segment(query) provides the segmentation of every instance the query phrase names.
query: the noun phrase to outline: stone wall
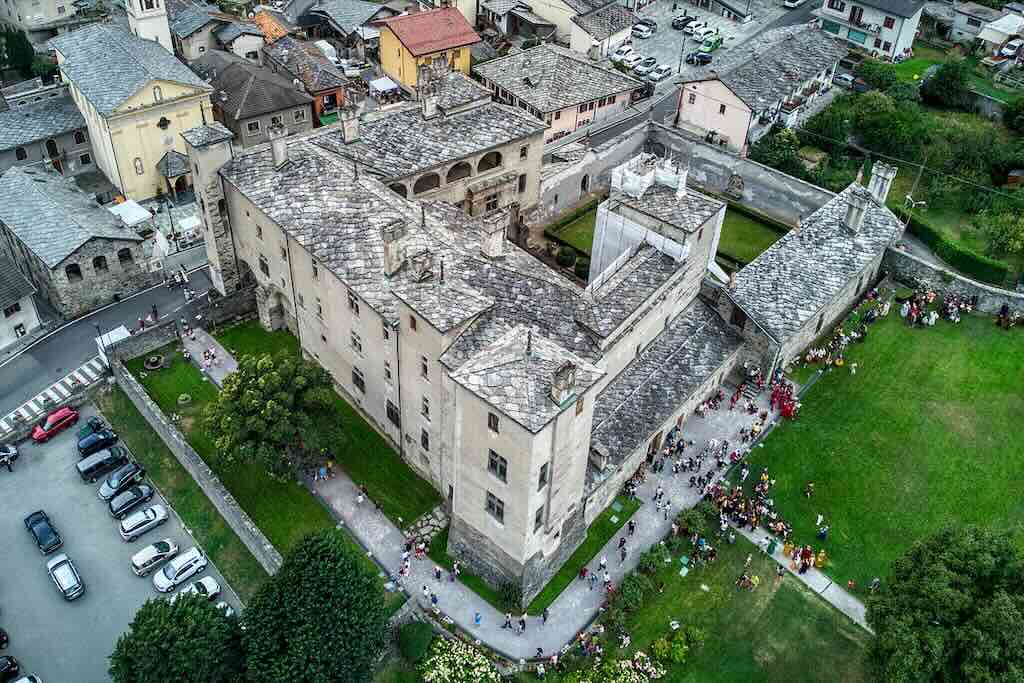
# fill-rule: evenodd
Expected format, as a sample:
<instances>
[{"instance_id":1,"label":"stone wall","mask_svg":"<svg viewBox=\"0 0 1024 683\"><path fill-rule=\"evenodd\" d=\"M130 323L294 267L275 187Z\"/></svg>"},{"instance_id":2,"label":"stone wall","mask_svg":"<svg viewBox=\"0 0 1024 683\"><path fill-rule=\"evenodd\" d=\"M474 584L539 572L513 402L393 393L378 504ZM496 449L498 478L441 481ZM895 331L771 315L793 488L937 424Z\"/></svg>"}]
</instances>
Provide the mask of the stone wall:
<instances>
[{"instance_id":1,"label":"stone wall","mask_svg":"<svg viewBox=\"0 0 1024 683\"><path fill-rule=\"evenodd\" d=\"M550 555L546 557L539 553L529 559L525 565L522 580L523 606L528 605L543 589L586 538L587 530L582 506L578 504L571 514L564 521L561 532L561 541L556 551Z\"/></svg>"},{"instance_id":2,"label":"stone wall","mask_svg":"<svg viewBox=\"0 0 1024 683\"><path fill-rule=\"evenodd\" d=\"M156 283L163 279L160 274L147 272L144 268L145 260L141 242L95 238L88 241L49 272L50 287L44 291L48 296L49 301L66 320L78 317L94 309L112 302ZM81 279L73 280L68 277L66 267L76 263L82 275ZM122 262L118 252L126 247L132 257ZM105 269L96 268L96 258L105 259Z\"/></svg>"},{"instance_id":3,"label":"stone wall","mask_svg":"<svg viewBox=\"0 0 1024 683\"><path fill-rule=\"evenodd\" d=\"M60 400L59 404L51 404L42 408L45 414L58 406L78 408L88 403L93 403L97 392L105 383L105 377L101 377L97 382L83 387L65 399ZM14 444L29 438L32 430L37 421L34 417L28 421L14 421L12 431L3 436L3 441Z\"/></svg>"},{"instance_id":4,"label":"stone wall","mask_svg":"<svg viewBox=\"0 0 1024 683\"><path fill-rule=\"evenodd\" d=\"M107 347L106 354L111 363L116 359L122 361L138 357L152 352L178 340L179 336L178 326L175 320L169 320L137 332L130 337L119 341Z\"/></svg>"},{"instance_id":5,"label":"stone wall","mask_svg":"<svg viewBox=\"0 0 1024 683\"><path fill-rule=\"evenodd\" d=\"M960 295L978 297L977 311L992 314L998 313L1003 304L1008 304L1010 309L1024 313L1024 293L1011 291L978 282L926 262L904 251L891 247L886 253L883 262L883 267L891 277L912 287L925 287L940 292L954 292Z\"/></svg>"}]
</instances>

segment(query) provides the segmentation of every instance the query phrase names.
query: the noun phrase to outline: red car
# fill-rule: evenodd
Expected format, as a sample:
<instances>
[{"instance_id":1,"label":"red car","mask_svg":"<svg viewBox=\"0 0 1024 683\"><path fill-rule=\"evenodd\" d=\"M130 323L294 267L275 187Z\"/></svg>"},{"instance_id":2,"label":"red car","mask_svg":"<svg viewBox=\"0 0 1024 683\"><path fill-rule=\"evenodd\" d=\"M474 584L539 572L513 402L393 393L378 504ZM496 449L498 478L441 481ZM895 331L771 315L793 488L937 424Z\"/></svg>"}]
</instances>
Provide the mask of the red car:
<instances>
[{"instance_id":1,"label":"red car","mask_svg":"<svg viewBox=\"0 0 1024 683\"><path fill-rule=\"evenodd\" d=\"M73 408L67 407L61 407L48 415L45 419L39 422L33 429L31 436L33 440L39 443L45 442L66 428L76 423L79 418L79 412Z\"/></svg>"}]
</instances>

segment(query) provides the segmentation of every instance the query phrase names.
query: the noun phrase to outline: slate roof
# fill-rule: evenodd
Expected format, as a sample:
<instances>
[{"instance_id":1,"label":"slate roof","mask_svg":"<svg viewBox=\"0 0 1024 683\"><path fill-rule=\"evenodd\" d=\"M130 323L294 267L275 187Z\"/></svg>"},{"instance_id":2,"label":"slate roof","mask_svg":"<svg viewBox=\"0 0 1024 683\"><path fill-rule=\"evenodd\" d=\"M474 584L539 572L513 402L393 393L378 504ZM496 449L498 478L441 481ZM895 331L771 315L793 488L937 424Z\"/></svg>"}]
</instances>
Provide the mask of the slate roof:
<instances>
[{"instance_id":1,"label":"slate roof","mask_svg":"<svg viewBox=\"0 0 1024 683\"><path fill-rule=\"evenodd\" d=\"M521 0L482 0L480 4L491 12L500 16L503 16L517 6L529 6Z\"/></svg>"},{"instance_id":2,"label":"slate roof","mask_svg":"<svg viewBox=\"0 0 1024 683\"><path fill-rule=\"evenodd\" d=\"M825 69L830 68L849 51L847 44L837 40L825 31L802 27L789 33L766 49L759 48L748 60L741 62L731 69L718 72L719 79L754 111L762 111L790 95L794 89Z\"/></svg>"},{"instance_id":3,"label":"slate roof","mask_svg":"<svg viewBox=\"0 0 1024 683\"><path fill-rule=\"evenodd\" d=\"M719 370L721 366L743 343L713 309L699 299L695 300L681 313L617 376L598 395L594 407L591 447L605 451L616 465L620 463L650 437L705 380Z\"/></svg>"},{"instance_id":4,"label":"slate roof","mask_svg":"<svg viewBox=\"0 0 1024 683\"><path fill-rule=\"evenodd\" d=\"M473 44L480 41L480 38L456 7L443 7L437 9L422 11L390 18L383 20L382 24L391 30L397 39L415 56L427 55L440 51Z\"/></svg>"},{"instance_id":5,"label":"slate roof","mask_svg":"<svg viewBox=\"0 0 1024 683\"><path fill-rule=\"evenodd\" d=\"M636 18L635 14L631 10L616 2L594 11L584 14L577 15L572 17L572 22L578 25L596 41L602 41L611 36L631 28Z\"/></svg>"},{"instance_id":6,"label":"slate roof","mask_svg":"<svg viewBox=\"0 0 1024 683\"><path fill-rule=\"evenodd\" d=\"M346 87L350 82L337 67L316 47L290 36L285 36L264 47L264 51L271 59L279 64L290 74L301 81L311 93Z\"/></svg>"},{"instance_id":7,"label":"slate roof","mask_svg":"<svg viewBox=\"0 0 1024 683\"><path fill-rule=\"evenodd\" d=\"M370 21L379 12L385 9L381 4L359 0L322 0L319 4L311 8L311 13L324 15L344 33L348 34Z\"/></svg>"},{"instance_id":8,"label":"slate roof","mask_svg":"<svg viewBox=\"0 0 1024 683\"><path fill-rule=\"evenodd\" d=\"M854 183L827 202L736 274L734 287L727 292L738 303L779 342L783 343L801 329L883 250L903 232L903 226L890 210L876 203L864 187ZM844 225L848 198L853 192L870 198L862 227L855 233Z\"/></svg>"},{"instance_id":9,"label":"slate roof","mask_svg":"<svg viewBox=\"0 0 1024 683\"><path fill-rule=\"evenodd\" d=\"M449 278L445 282L435 281L420 283L408 283L391 288L393 293L420 316L441 332L447 332L465 321L470 319L494 305L494 300L467 286L463 282Z\"/></svg>"},{"instance_id":10,"label":"slate roof","mask_svg":"<svg viewBox=\"0 0 1024 683\"><path fill-rule=\"evenodd\" d=\"M190 170L187 156L174 150L169 150L157 163L158 172L165 178L176 178L188 174Z\"/></svg>"},{"instance_id":11,"label":"slate roof","mask_svg":"<svg viewBox=\"0 0 1024 683\"><path fill-rule=\"evenodd\" d=\"M675 189L655 182L646 190L641 197L637 198L621 193L616 193L615 198L625 205L670 224L689 233L695 232L720 211L725 204L721 201L689 188L685 197L681 199L677 197Z\"/></svg>"},{"instance_id":12,"label":"slate roof","mask_svg":"<svg viewBox=\"0 0 1024 683\"><path fill-rule=\"evenodd\" d=\"M190 0L165 0L169 27L172 34L181 39L187 38L214 21L213 13L219 13L220 9L216 5L208 4L199 4Z\"/></svg>"},{"instance_id":13,"label":"slate roof","mask_svg":"<svg viewBox=\"0 0 1024 683\"><path fill-rule=\"evenodd\" d=\"M356 159L389 180L401 178L517 140L533 136L545 129L545 124L521 110L492 102L487 102L471 109L448 115L440 115L425 121L418 105L399 110L368 115L359 120L359 140L345 145L338 127L329 127L310 139L313 143L348 158Z\"/></svg>"},{"instance_id":14,"label":"slate roof","mask_svg":"<svg viewBox=\"0 0 1024 683\"><path fill-rule=\"evenodd\" d=\"M0 220L33 252L52 269L91 238L106 238L136 241L142 241L141 237L122 225L115 216L96 203L93 197L77 189L72 180L53 172L11 167L0 178Z\"/></svg>"},{"instance_id":15,"label":"slate roof","mask_svg":"<svg viewBox=\"0 0 1024 683\"><path fill-rule=\"evenodd\" d=\"M551 384L556 370L566 362L576 364L576 395L582 394L603 375L604 371L521 325L512 329L452 374L453 380L466 388L533 433L540 431L547 423L566 408L554 402L550 395Z\"/></svg>"},{"instance_id":16,"label":"slate roof","mask_svg":"<svg viewBox=\"0 0 1024 683\"><path fill-rule=\"evenodd\" d=\"M0 254L0 310L4 309L35 293L36 288L22 273L11 259L4 254Z\"/></svg>"},{"instance_id":17,"label":"slate roof","mask_svg":"<svg viewBox=\"0 0 1024 683\"><path fill-rule=\"evenodd\" d=\"M227 140L233 139L234 134L221 123L214 121L182 132L181 135L191 146L199 148Z\"/></svg>"},{"instance_id":18,"label":"slate roof","mask_svg":"<svg viewBox=\"0 0 1024 683\"><path fill-rule=\"evenodd\" d=\"M606 6L609 4L608 0L563 0L563 2L573 10L577 14L586 14Z\"/></svg>"},{"instance_id":19,"label":"slate roof","mask_svg":"<svg viewBox=\"0 0 1024 683\"><path fill-rule=\"evenodd\" d=\"M86 128L86 122L69 94L61 97L30 104L0 112L0 150L5 150L33 142L58 136L62 134Z\"/></svg>"},{"instance_id":20,"label":"slate roof","mask_svg":"<svg viewBox=\"0 0 1024 683\"><path fill-rule=\"evenodd\" d=\"M905 18L912 17L925 6L925 0L859 0L860 4L880 10L886 13Z\"/></svg>"},{"instance_id":21,"label":"slate roof","mask_svg":"<svg viewBox=\"0 0 1024 683\"><path fill-rule=\"evenodd\" d=\"M489 99L491 94L487 88L460 72L452 71L444 74L432 82L437 87L438 101L438 107L444 111L449 111L477 101Z\"/></svg>"},{"instance_id":22,"label":"slate roof","mask_svg":"<svg viewBox=\"0 0 1024 683\"><path fill-rule=\"evenodd\" d=\"M214 33L219 41L226 45L243 35L249 35L262 38L263 34L259 26L253 23L243 22L234 22L225 25L215 30Z\"/></svg>"},{"instance_id":23,"label":"slate roof","mask_svg":"<svg viewBox=\"0 0 1024 683\"><path fill-rule=\"evenodd\" d=\"M189 64L195 72L209 81L214 90L213 101L232 120L241 120L310 104L314 100L307 93L298 91L289 79L231 53L220 51L212 51Z\"/></svg>"},{"instance_id":24,"label":"slate roof","mask_svg":"<svg viewBox=\"0 0 1024 683\"><path fill-rule=\"evenodd\" d=\"M95 23L53 38L47 43L66 57L60 69L101 114L110 114L148 83L155 81L168 81L194 87L205 92L210 89L181 62L157 42L137 37L121 26L107 23Z\"/></svg>"},{"instance_id":25,"label":"slate roof","mask_svg":"<svg viewBox=\"0 0 1024 683\"><path fill-rule=\"evenodd\" d=\"M638 88L642 85L640 81L615 70L595 65L579 53L547 43L475 66L474 72L542 112L551 112Z\"/></svg>"}]
</instances>

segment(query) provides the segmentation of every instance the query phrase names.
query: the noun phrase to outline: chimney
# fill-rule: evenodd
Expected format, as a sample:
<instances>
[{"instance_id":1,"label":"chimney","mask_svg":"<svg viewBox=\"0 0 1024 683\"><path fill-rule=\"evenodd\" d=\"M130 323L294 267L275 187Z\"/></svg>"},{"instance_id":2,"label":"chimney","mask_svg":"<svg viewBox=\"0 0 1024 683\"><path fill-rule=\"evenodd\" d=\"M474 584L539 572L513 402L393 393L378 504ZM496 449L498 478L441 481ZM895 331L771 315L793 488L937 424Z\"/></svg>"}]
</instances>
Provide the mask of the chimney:
<instances>
[{"instance_id":1,"label":"chimney","mask_svg":"<svg viewBox=\"0 0 1024 683\"><path fill-rule=\"evenodd\" d=\"M424 250L409 258L412 274L415 281L420 282L424 281L432 277L433 261L433 254L428 250Z\"/></svg>"},{"instance_id":2,"label":"chimney","mask_svg":"<svg viewBox=\"0 0 1024 683\"><path fill-rule=\"evenodd\" d=\"M550 397L557 405L562 406L576 397L576 365L568 360L556 369L553 375L550 393Z\"/></svg>"},{"instance_id":3,"label":"chimney","mask_svg":"<svg viewBox=\"0 0 1024 683\"><path fill-rule=\"evenodd\" d=\"M288 130L282 125L273 125L268 130L268 137L271 142L271 147L273 162L276 170L282 169L289 161L287 139Z\"/></svg>"},{"instance_id":4,"label":"chimney","mask_svg":"<svg viewBox=\"0 0 1024 683\"><path fill-rule=\"evenodd\" d=\"M869 201L869 195L859 186L853 186L847 192L847 206L844 224L851 231L855 233L861 228Z\"/></svg>"},{"instance_id":5,"label":"chimney","mask_svg":"<svg viewBox=\"0 0 1024 683\"><path fill-rule=\"evenodd\" d=\"M430 72L421 72L418 90L422 113L423 118L428 120L434 118L438 115L438 91L436 83L429 81L425 83L422 80L424 73Z\"/></svg>"},{"instance_id":6,"label":"chimney","mask_svg":"<svg viewBox=\"0 0 1024 683\"><path fill-rule=\"evenodd\" d=\"M869 190L872 196L880 205L884 205L898 170L896 166L887 164L877 160L873 165L871 171L871 176L869 180Z\"/></svg>"},{"instance_id":7,"label":"chimney","mask_svg":"<svg viewBox=\"0 0 1024 683\"><path fill-rule=\"evenodd\" d=\"M389 277L399 270L403 263L403 258L399 242L405 234L405 223L399 218L395 218L381 228L381 233L384 250L384 268L385 274Z\"/></svg>"},{"instance_id":8,"label":"chimney","mask_svg":"<svg viewBox=\"0 0 1024 683\"><path fill-rule=\"evenodd\" d=\"M342 138L344 144L349 144L359 140L359 118L357 108L354 106L347 105L339 108L339 119L341 120Z\"/></svg>"},{"instance_id":9,"label":"chimney","mask_svg":"<svg viewBox=\"0 0 1024 683\"><path fill-rule=\"evenodd\" d=\"M688 163L686 168L679 173L678 179L678 183L676 191L676 196L677 200L682 200L686 198L687 194L687 181L690 168Z\"/></svg>"},{"instance_id":10,"label":"chimney","mask_svg":"<svg viewBox=\"0 0 1024 683\"><path fill-rule=\"evenodd\" d=\"M481 252L487 259L495 259L504 257L505 235L511 212L505 208L486 215L482 220L481 239Z\"/></svg>"},{"instance_id":11,"label":"chimney","mask_svg":"<svg viewBox=\"0 0 1024 683\"><path fill-rule=\"evenodd\" d=\"M736 287L736 275L735 271L729 273L729 276L727 286L729 290L734 290Z\"/></svg>"}]
</instances>

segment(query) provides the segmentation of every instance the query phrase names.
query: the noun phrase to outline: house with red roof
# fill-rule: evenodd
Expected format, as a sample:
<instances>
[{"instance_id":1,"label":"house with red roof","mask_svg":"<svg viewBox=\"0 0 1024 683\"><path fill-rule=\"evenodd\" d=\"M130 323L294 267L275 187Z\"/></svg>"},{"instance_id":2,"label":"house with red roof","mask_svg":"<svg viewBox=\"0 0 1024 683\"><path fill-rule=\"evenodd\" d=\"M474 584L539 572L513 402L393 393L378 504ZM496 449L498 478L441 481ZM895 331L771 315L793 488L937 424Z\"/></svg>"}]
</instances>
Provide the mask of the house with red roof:
<instances>
[{"instance_id":1,"label":"house with red roof","mask_svg":"<svg viewBox=\"0 0 1024 683\"><path fill-rule=\"evenodd\" d=\"M455 7L442 7L437 9L415 12L383 20L380 24L380 60L383 71L400 85L412 90L416 90L418 74L421 66L429 66L435 73L445 65L448 70L469 74L471 65L470 47L482 40L460 12Z\"/></svg>"}]
</instances>

